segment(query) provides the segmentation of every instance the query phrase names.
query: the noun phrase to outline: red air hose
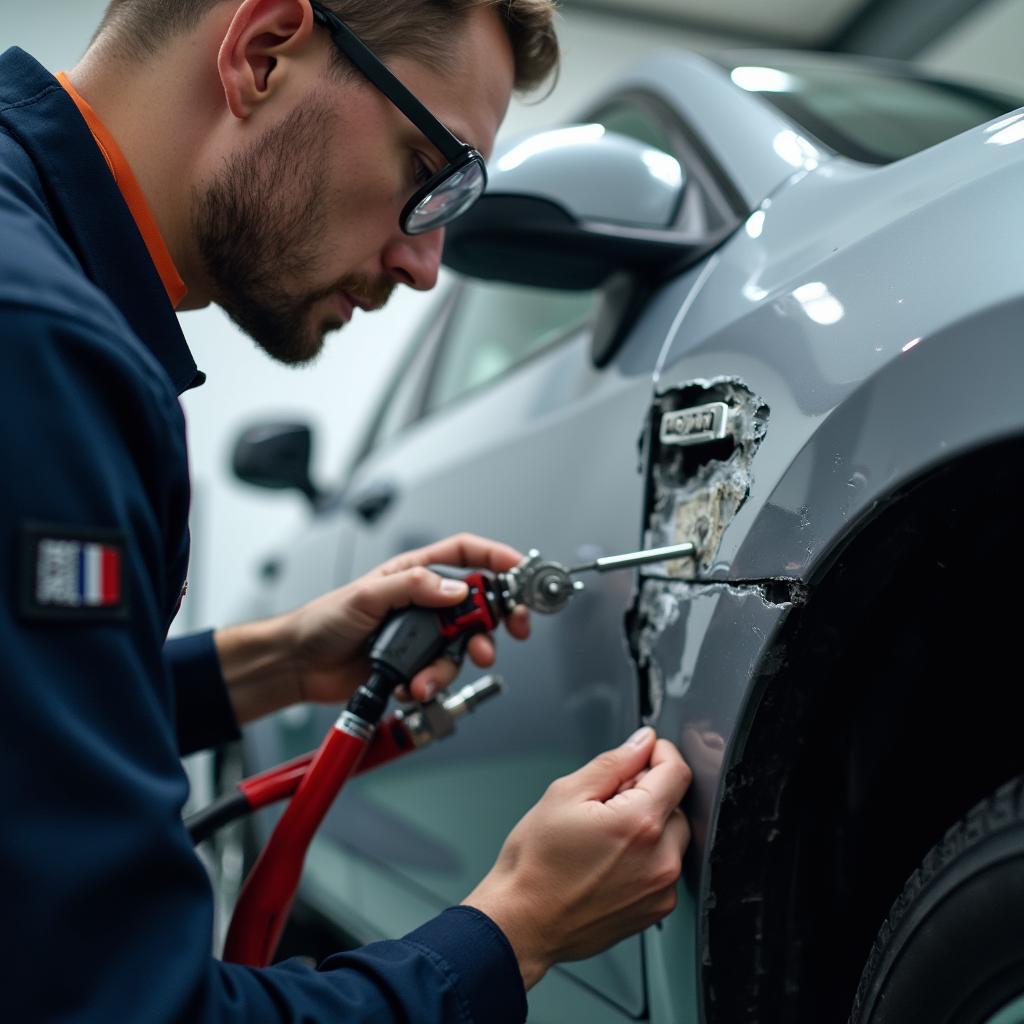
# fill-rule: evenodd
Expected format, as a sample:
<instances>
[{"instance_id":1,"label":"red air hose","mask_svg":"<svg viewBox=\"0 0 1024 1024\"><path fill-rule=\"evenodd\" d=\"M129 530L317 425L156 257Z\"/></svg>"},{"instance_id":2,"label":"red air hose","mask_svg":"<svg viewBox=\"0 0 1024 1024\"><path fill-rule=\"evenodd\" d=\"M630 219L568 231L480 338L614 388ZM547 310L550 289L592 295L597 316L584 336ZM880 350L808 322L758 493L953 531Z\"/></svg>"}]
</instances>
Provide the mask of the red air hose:
<instances>
[{"instance_id":1,"label":"red air hose","mask_svg":"<svg viewBox=\"0 0 1024 1024\"><path fill-rule=\"evenodd\" d=\"M292 905L308 847L324 816L346 781L355 770L367 747L368 738L355 735L335 725L329 732L305 774L304 778L242 888L225 943L224 960L254 966L265 966L271 962Z\"/></svg>"}]
</instances>

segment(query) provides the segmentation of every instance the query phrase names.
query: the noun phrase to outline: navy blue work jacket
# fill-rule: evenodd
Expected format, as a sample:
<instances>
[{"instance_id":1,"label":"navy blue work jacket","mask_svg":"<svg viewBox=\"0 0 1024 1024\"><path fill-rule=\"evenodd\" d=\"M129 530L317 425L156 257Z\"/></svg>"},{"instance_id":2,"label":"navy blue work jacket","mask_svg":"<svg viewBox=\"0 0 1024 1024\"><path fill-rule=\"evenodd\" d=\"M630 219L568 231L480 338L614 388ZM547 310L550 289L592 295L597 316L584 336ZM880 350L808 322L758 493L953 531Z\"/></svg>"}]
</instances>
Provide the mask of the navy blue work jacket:
<instances>
[{"instance_id":1,"label":"navy blue work jacket","mask_svg":"<svg viewBox=\"0 0 1024 1024\"><path fill-rule=\"evenodd\" d=\"M527 1009L516 962L506 939L487 917L467 908L452 908L403 939L332 957L316 970L291 961L263 970L223 964L211 956L212 902L208 882L180 820L188 784L178 759L183 752L230 738L237 733L210 634L164 644L179 601L188 557L189 482L180 392L202 381L137 227L82 116L58 82L27 54L14 48L0 56L0 462L4 480L0 514L0 933L0 1019L23 1022L309 1022L475 1022L493 1024L523 1020Z\"/></svg>"}]
</instances>

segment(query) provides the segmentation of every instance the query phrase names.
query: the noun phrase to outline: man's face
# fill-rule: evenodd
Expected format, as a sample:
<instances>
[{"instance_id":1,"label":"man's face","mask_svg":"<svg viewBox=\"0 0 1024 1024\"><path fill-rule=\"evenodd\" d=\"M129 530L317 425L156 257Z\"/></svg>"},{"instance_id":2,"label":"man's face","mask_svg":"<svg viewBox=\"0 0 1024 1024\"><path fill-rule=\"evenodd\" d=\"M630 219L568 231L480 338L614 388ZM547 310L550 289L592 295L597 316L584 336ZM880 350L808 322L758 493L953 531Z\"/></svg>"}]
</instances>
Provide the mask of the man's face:
<instances>
[{"instance_id":1,"label":"man's face","mask_svg":"<svg viewBox=\"0 0 1024 1024\"><path fill-rule=\"evenodd\" d=\"M194 232L213 287L213 297L248 335L276 359L295 364L310 361L321 351L325 332L345 325L356 307L371 309L384 305L396 283L427 290L435 285L443 242L443 228L417 236L404 235L399 226L400 212L424 179L444 166L441 155L386 97L357 73L341 82L325 76L306 92L300 104L256 139L227 156L220 171L197 193L193 206ZM389 66L420 101L459 138L488 156L511 94L514 69L510 45L496 13L482 6L468 16L452 68L442 75L407 57L388 60ZM318 30L324 41L324 66L328 60L329 36Z\"/></svg>"}]
</instances>

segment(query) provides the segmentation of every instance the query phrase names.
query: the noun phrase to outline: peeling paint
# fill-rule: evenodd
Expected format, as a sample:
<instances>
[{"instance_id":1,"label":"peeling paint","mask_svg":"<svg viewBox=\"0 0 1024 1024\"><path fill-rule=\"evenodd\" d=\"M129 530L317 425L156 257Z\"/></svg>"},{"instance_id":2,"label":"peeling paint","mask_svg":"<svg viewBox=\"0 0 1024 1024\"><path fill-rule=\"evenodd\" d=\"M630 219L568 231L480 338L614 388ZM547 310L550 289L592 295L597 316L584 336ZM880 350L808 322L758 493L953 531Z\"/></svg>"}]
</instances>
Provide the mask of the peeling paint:
<instances>
[{"instance_id":1,"label":"peeling paint","mask_svg":"<svg viewBox=\"0 0 1024 1024\"><path fill-rule=\"evenodd\" d=\"M751 464L765 435L769 411L767 405L737 378L721 377L708 380L696 380L660 393L654 403L646 441L649 462L648 513L645 546L652 547L691 541L697 545L698 557L669 564L668 575L689 580L708 571L719 548L722 536L749 494L752 478ZM699 444L673 444L660 441L660 423L665 414L718 402L726 403L728 410L723 439Z\"/></svg>"}]
</instances>

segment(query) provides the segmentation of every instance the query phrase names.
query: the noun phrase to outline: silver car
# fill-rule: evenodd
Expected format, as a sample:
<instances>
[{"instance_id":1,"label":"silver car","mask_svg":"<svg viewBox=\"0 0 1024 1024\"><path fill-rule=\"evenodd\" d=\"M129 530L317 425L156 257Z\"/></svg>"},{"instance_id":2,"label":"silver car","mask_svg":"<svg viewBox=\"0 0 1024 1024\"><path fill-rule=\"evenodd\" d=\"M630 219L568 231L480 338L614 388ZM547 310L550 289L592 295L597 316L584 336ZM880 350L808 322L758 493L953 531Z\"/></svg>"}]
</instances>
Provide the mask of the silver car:
<instances>
[{"instance_id":1,"label":"silver car","mask_svg":"<svg viewBox=\"0 0 1024 1024\"><path fill-rule=\"evenodd\" d=\"M663 924L588 961L560 966L531 994L531 1022L871 1022L987 1024L1024 1020L1024 749L1021 726L1022 499L1024 491L1024 113L1019 100L926 77L901 65L753 52L713 59L673 51L653 59L607 89L574 124L508 142L492 162L487 195L449 231L445 259L459 274L416 339L341 491L324 495L308 480L308 430L264 425L240 441L235 467L250 482L303 488L315 508L307 529L267 564L260 602L267 613L290 608L406 549L462 529L496 537L568 564L665 543L693 542L695 557L592 579L562 614L538 618L528 644L501 643L499 664L508 692L447 741L353 783L334 809L308 860L301 903L357 940L400 934L464 895L489 868L507 831L552 780L647 721L680 746L696 775L685 807L695 827L679 908ZM317 745L334 712L290 712L248 730L245 765L255 771Z\"/></svg>"}]
</instances>

